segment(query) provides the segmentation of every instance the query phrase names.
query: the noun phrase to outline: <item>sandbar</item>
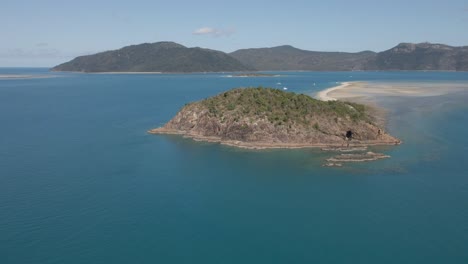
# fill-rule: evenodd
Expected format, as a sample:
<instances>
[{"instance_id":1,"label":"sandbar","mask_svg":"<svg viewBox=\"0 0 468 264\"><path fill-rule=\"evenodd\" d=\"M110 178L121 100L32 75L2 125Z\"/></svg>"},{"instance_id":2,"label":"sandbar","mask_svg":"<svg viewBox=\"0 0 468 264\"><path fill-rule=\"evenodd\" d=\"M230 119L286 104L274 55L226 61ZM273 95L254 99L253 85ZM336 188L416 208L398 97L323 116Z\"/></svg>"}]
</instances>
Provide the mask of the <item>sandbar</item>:
<instances>
[{"instance_id":1,"label":"sandbar","mask_svg":"<svg viewBox=\"0 0 468 264\"><path fill-rule=\"evenodd\" d=\"M361 103L370 103L375 102L376 99L384 97L418 97L439 96L455 92L468 91L468 83L464 82L345 82L338 86L318 92L315 97L320 100L326 101L335 100L344 100L353 101Z\"/></svg>"},{"instance_id":2,"label":"sandbar","mask_svg":"<svg viewBox=\"0 0 468 264\"><path fill-rule=\"evenodd\" d=\"M332 98L329 94L334 91L346 88L347 87L353 83L347 82L343 82L338 86L332 87L321 91L317 93L316 98L317 99L323 101L336 101L337 99L333 97Z\"/></svg>"}]
</instances>

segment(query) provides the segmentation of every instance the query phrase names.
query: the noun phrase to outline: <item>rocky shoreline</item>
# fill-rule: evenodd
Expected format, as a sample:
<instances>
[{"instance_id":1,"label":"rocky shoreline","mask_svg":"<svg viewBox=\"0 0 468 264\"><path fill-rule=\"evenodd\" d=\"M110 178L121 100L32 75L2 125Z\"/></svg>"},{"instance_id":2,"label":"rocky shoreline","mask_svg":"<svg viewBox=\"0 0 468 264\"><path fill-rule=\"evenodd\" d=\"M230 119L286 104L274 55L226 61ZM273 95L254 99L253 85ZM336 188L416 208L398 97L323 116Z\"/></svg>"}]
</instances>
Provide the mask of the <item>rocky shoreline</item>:
<instances>
[{"instance_id":1,"label":"rocky shoreline","mask_svg":"<svg viewBox=\"0 0 468 264\"><path fill-rule=\"evenodd\" d=\"M383 146L398 145L402 143L401 141L392 139L388 140L377 140L355 141L349 144L349 148L345 140L329 143L294 143L272 142L248 142L237 140L222 139L222 138L214 136L205 136L197 134L189 133L185 131L164 128L164 126L146 131L150 134L159 134L178 135L198 141L217 143L224 145L248 149L253 149L257 150L264 149L290 149L313 148L319 148L325 151L334 151L338 150L344 152L350 152L358 150L365 150L369 146Z\"/></svg>"}]
</instances>

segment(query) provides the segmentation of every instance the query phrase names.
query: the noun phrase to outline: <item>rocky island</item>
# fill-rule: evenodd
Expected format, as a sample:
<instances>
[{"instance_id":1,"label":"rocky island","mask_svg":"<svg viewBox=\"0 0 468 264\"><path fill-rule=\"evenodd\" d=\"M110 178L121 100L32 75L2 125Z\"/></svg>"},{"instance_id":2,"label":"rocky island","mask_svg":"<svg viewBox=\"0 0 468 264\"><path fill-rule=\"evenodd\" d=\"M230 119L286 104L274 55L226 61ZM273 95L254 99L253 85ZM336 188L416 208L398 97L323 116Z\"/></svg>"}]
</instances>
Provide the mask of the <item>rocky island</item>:
<instances>
[{"instance_id":1,"label":"rocky island","mask_svg":"<svg viewBox=\"0 0 468 264\"><path fill-rule=\"evenodd\" d=\"M218 142L227 145L253 149L274 148L337 147L363 147L371 145L392 145L401 143L398 139L384 132L383 128L379 127L367 106L355 103L338 101L320 101L303 94L282 91L277 89L257 87L259 88L237 88L204 100L187 104L177 113L175 117L162 127L153 129L147 132L154 134L177 134L203 141Z\"/></svg>"}]
</instances>

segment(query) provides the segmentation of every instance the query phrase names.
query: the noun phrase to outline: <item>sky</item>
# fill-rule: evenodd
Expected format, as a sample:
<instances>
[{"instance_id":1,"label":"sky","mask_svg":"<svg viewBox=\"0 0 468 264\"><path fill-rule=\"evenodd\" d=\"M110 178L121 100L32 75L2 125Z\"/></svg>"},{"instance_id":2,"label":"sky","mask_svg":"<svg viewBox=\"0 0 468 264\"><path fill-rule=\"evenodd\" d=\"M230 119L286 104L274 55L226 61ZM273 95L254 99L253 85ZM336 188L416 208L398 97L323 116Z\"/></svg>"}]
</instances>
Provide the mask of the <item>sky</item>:
<instances>
[{"instance_id":1,"label":"sky","mask_svg":"<svg viewBox=\"0 0 468 264\"><path fill-rule=\"evenodd\" d=\"M79 56L120 48L127 45L165 41L173 41L188 47L201 47L230 52L240 49L290 45L305 50L355 52L364 50L381 51L389 49L401 42L429 42L460 46L468 46L468 0L424 1L417 0L359 1L344 1L334 0L320 1L306 0L272 1L238 0L234 1L206 0L195 1L121 0L110 1L88 0L73 1L61 0L0 0L0 67L51 67Z\"/></svg>"}]
</instances>

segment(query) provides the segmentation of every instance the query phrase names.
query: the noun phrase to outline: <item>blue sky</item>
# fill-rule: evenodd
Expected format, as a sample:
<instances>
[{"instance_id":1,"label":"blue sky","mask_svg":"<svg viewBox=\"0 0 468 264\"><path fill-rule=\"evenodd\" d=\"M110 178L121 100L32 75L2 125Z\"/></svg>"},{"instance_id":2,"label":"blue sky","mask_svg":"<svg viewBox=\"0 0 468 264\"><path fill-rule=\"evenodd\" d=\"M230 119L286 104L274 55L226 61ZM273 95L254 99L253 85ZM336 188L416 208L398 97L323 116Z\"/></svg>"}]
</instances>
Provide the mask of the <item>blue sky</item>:
<instances>
[{"instance_id":1,"label":"blue sky","mask_svg":"<svg viewBox=\"0 0 468 264\"><path fill-rule=\"evenodd\" d=\"M336 0L320 1L253 1L239 0L226 2L218 0L186 1L97 1L83 0L77 1L37 0L2 0L0 11L1 34L0 49L0 67L35 66L50 67L78 56L146 42L174 41L189 47L197 46L230 52L241 48L268 47L288 44L302 49L324 51L345 51L352 52L366 50L380 51L388 49L401 42L435 42L458 46L468 45L468 1L455 0L437 1L340 1Z\"/></svg>"}]
</instances>

